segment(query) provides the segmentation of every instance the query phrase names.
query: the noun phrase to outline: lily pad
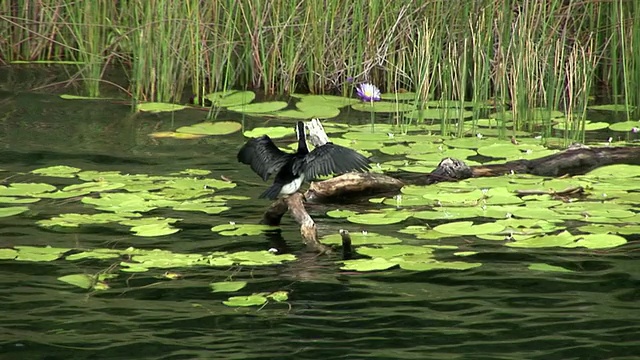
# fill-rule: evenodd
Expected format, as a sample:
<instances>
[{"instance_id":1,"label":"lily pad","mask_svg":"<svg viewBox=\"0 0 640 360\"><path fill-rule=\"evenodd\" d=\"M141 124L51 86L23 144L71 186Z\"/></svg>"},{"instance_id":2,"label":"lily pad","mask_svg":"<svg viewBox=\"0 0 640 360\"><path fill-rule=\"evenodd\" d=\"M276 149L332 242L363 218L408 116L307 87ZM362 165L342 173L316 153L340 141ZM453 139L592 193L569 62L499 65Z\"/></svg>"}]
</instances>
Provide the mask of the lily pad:
<instances>
[{"instance_id":1,"label":"lily pad","mask_svg":"<svg viewBox=\"0 0 640 360\"><path fill-rule=\"evenodd\" d=\"M225 135L233 133L240 130L242 126L239 122L225 121L218 121L216 122L204 122L189 126L181 127L176 130L177 132L184 133L203 135Z\"/></svg>"},{"instance_id":2,"label":"lily pad","mask_svg":"<svg viewBox=\"0 0 640 360\"><path fill-rule=\"evenodd\" d=\"M211 101L214 106L219 107L228 107L241 105L251 103L255 98L255 93L251 91L245 91L227 90L208 94L204 96L207 100Z\"/></svg>"},{"instance_id":3,"label":"lily pad","mask_svg":"<svg viewBox=\"0 0 640 360\"><path fill-rule=\"evenodd\" d=\"M541 271L552 272L572 272L574 271L559 266L555 266L543 263L533 263L527 267L531 270Z\"/></svg>"},{"instance_id":4,"label":"lily pad","mask_svg":"<svg viewBox=\"0 0 640 360\"><path fill-rule=\"evenodd\" d=\"M89 289L92 287L96 280L93 276L86 274L73 274L59 277L58 276L58 280L84 289Z\"/></svg>"},{"instance_id":5,"label":"lily pad","mask_svg":"<svg viewBox=\"0 0 640 360\"><path fill-rule=\"evenodd\" d=\"M56 187L52 185L44 183L13 183L8 187L0 185L0 196L37 196L42 193L52 192L50 191L56 190Z\"/></svg>"},{"instance_id":6,"label":"lily pad","mask_svg":"<svg viewBox=\"0 0 640 360\"><path fill-rule=\"evenodd\" d=\"M251 130L244 132L244 136L247 137L254 138L259 137L263 135L267 135L272 139L276 138L280 138L296 134L292 127L285 127L279 126L277 127L263 127L255 128Z\"/></svg>"},{"instance_id":7,"label":"lily pad","mask_svg":"<svg viewBox=\"0 0 640 360\"><path fill-rule=\"evenodd\" d=\"M222 282L214 282L210 284L211 288L212 288L212 292L234 292L239 290L243 288L247 285L247 281L224 281Z\"/></svg>"},{"instance_id":8,"label":"lily pad","mask_svg":"<svg viewBox=\"0 0 640 360\"><path fill-rule=\"evenodd\" d=\"M424 262L416 261L400 261L399 265L402 269L414 271L444 270L466 270L478 267L482 265L482 263L476 263L456 261L428 261Z\"/></svg>"},{"instance_id":9,"label":"lily pad","mask_svg":"<svg viewBox=\"0 0 640 360\"><path fill-rule=\"evenodd\" d=\"M0 218L5 217L13 216L18 214L23 213L29 210L29 208L25 206L13 206L9 207L0 207Z\"/></svg>"},{"instance_id":10,"label":"lily pad","mask_svg":"<svg viewBox=\"0 0 640 360\"><path fill-rule=\"evenodd\" d=\"M31 173L46 176L56 177L71 178L75 177L77 173L82 170L79 168L62 165L58 166L53 166L32 170Z\"/></svg>"},{"instance_id":11,"label":"lily pad","mask_svg":"<svg viewBox=\"0 0 640 360\"><path fill-rule=\"evenodd\" d=\"M267 225L255 224L242 224L230 223L228 224L223 224L212 227L211 231L219 233L220 235L229 236L247 236L258 235L265 231L272 230L275 228Z\"/></svg>"},{"instance_id":12,"label":"lily pad","mask_svg":"<svg viewBox=\"0 0 640 360\"><path fill-rule=\"evenodd\" d=\"M377 233L369 232L354 232L350 234L352 245L357 246L361 245L384 244L388 244L399 243L403 241L398 238L386 235L382 235ZM320 241L324 244L342 244L342 239L339 234L330 234L322 237Z\"/></svg>"},{"instance_id":13,"label":"lily pad","mask_svg":"<svg viewBox=\"0 0 640 360\"><path fill-rule=\"evenodd\" d=\"M609 124L609 129L613 131L627 132L631 131L635 128L640 128L640 121L625 121L623 122L614 123L610 125Z\"/></svg>"},{"instance_id":14,"label":"lily pad","mask_svg":"<svg viewBox=\"0 0 640 360\"><path fill-rule=\"evenodd\" d=\"M633 111L635 108L635 106L630 106L628 107L624 104L599 104L601 105L596 105L588 106L589 109L594 110L613 111L624 112L629 111Z\"/></svg>"},{"instance_id":15,"label":"lily pad","mask_svg":"<svg viewBox=\"0 0 640 360\"><path fill-rule=\"evenodd\" d=\"M436 226L434 229L436 231L447 234L464 235L468 235L487 234L501 232L504 228L504 226L497 223L487 223L476 225L474 225L472 221L463 221L461 222L454 222Z\"/></svg>"},{"instance_id":16,"label":"lily pad","mask_svg":"<svg viewBox=\"0 0 640 360\"><path fill-rule=\"evenodd\" d=\"M248 296L240 296L230 297L227 301L223 301L223 305L224 304L231 307L238 307L259 306L264 304L267 302L267 298L264 296L255 294Z\"/></svg>"},{"instance_id":17,"label":"lily pad","mask_svg":"<svg viewBox=\"0 0 640 360\"><path fill-rule=\"evenodd\" d=\"M358 224L377 225L385 225L397 223L401 222L405 220L412 215L408 212L404 211L384 211L386 212L374 213L375 212L356 214L348 217L347 220L350 222Z\"/></svg>"},{"instance_id":18,"label":"lily pad","mask_svg":"<svg viewBox=\"0 0 640 360\"><path fill-rule=\"evenodd\" d=\"M137 111L149 112L153 113L170 112L181 110L186 108L186 106L182 105L168 103L152 102L147 103L139 103L136 107Z\"/></svg>"},{"instance_id":19,"label":"lily pad","mask_svg":"<svg viewBox=\"0 0 640 360\"><path fill-rule=\"evenodd\" d=\"M382 258L374 258L372 259L364 259L346 260L341 268L343 270L364 271L362 272L371 271L377 271L386 270L393 267L398 265L397 262L392 261Z\"/></svg>"},{"instance_id":20,"label":"lily pad","mask_svg":"<svg viewBox=\"0 0 640 360\"><path fill-rule=\"evenodd\" d=\"M381 113L389 113L404 112L413 111L415 108L415 106L410 104L404 103L384 101L379 101L375 102L362 102L351 105L352 109L359 111Z\"/></svg>"},{"instance_id":21,"label":"lily pad","mask_svg":"<svg viewBox=\"0 0 640 360\"><path fill-rule=\"evenodd\" d=\"M266 114L278 111L284 109L289 105L285 102L281 101L272 101L270 102L261 102L257 103L245 104L234 106L228 107L228 110L237 112L241 113L254 114Z\"/></svg>"}]
</instances>

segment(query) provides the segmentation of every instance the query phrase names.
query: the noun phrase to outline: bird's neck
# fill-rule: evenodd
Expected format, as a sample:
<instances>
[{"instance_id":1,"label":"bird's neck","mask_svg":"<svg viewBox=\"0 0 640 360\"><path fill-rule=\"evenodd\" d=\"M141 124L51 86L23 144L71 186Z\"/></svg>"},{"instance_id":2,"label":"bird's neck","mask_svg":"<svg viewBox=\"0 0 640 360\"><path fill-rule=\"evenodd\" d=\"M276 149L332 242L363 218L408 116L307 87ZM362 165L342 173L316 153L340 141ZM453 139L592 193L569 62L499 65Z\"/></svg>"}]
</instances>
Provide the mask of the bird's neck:
<instances>
[{"instance_id":1,"label":"bird's neck","mask_svg":"<svg viewBox=\"0 0 640 360\"><path fill-rule=\"evenodd\" d=\"M306 154L309 152L306 141L306 136L304 127L304 123L300 122L299 122L297 126L298 144L297 154Z\"/></svg>"}]
</instances>

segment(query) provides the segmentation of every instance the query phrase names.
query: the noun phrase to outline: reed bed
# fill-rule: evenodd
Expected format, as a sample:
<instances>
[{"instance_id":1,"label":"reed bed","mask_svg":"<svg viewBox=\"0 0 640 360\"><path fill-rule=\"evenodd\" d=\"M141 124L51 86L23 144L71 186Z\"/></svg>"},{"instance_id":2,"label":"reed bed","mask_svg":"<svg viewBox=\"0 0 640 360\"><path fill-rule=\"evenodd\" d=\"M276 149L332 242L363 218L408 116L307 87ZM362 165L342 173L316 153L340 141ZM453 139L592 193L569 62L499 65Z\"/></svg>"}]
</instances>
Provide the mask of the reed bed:
<instances>
[{"instance_id":1,"label":"reed bed","mask_svg":"<svg viewBox=\"0 0 640 360\"><path fill-rule=\"evenodd\" d=\"M77 69L73 79L81 80L87 95L98 96L101 86L109 86L103 72L107 66L121 66L130 77L128 92L135 101L180 101L185 92L196 95L231 88L258 88L270 95L297 92L352 94L354 82L373 82L386 91L416 91L416 100L440 99L479 104L493 103L495 112L516 123L516 128L547 129L550 122L535 109L561 110L569 114L569 121L583 121L587 104L594 94L603 95L626 107L629 117L637 116L640 103L640 56L640 3L634 0L520 0L480 0L471 2L358 0L276 0L265 2L248 0L120 1L26 0L0 2L0 61L6 64L31 63L72 65Z\"/></svg>"}]
</instances>

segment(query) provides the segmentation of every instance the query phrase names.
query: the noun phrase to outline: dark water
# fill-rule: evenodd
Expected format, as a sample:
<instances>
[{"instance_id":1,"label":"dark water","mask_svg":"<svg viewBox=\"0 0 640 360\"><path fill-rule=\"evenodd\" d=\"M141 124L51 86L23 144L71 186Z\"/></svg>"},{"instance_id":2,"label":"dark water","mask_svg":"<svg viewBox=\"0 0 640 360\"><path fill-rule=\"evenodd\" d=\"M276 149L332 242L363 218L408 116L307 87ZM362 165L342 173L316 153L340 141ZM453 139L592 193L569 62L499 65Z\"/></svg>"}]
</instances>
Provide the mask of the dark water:
<instances>
[{"instance_id":1,"label":"dark water","mask_svg":"<svg viewBox=\"0 0 640 360\"><path fill-rule=\"evenodd\" d=\"M472 258L484 265L469 271L410 272L397 269L383 272L362 274L341 272L336 264L340 256L318 256L305 250L299 239L297 226L286 216L280 235L225 238L210 231L211 225L239 219L257 222L268 202L255 200L235 203L232 210L218 215L187 214L177 234L156 238L141 238L111 229L82 228L70 233L51 232L34 225L35 221L62 212L65 202L38 203L38 211L0 219L0 246L31 245L162 248L177 252L204 252L220 250L263 250L275 245L297 255L299 260L284 265L255 268L192 268L180 270L186 278L176 281L160 281L158 271L121 277L110 283L113 289L92 295L56 280L60 276L78 272L97 273L110 265L102 261L83 262L57 261L46 263L0 261L0 359L541 359L640 359L640 251L634 244L606 252L508 249L488 242L467 243L466 248L480 253ZM171 114L132 116L127 104L65 101L49 95L0 95L0 170L5 182L34 180L26 172L40 167L64 164L90 170L117 170L134 173L166 174L188 168L205 168L235 180L249 180L230 192L256 196L264 189L249 169L237 165L233 158L242 141L241 135L195 140L152 140L147 133L202 121L207 113L192 110ZM270 304L263 308L230 308L221 303L230 295L210 292L208 283L229 279L249 281L248 292L287 290L291 296L288 304ZM312 213L324 233L357 226L316 213ZM545 273L525 269L530 262L544 262L576 270L572 273ZM393 234L395 227L384 227L380 232Z\"/></svg>"}]
</instances>

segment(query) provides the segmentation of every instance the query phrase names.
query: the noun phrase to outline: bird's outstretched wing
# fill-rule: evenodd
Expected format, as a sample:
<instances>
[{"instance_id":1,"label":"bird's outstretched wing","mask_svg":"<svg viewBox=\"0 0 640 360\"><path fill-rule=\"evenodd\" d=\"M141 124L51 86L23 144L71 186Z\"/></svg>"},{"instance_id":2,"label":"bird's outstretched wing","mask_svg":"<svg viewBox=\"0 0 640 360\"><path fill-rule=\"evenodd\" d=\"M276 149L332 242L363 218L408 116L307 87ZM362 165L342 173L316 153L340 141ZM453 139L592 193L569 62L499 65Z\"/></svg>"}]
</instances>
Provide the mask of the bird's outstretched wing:
<instances>
[{"instance_id":1,"label":"bird's outstretched wing","mask_svg":"<svg viewBox=\"0 0 640 360\"><path fill-rule=\"evenodd\" d=\"M239 162L250 165L251 169L265 181L269 178L270 175L278 172L282 167L293 155L284 152L279 149L267 135L249 140L240 150L237 156Z\"/></svg>"},{"instance_id":2,"label":"bird's outstretched wing","mask_svg":"<svg viewBox=\"0 0 640 360\"><path fill-rule=\"evenodd\" d=\"M370 169L370 159L351 149L331 143L327 143L324 145L317 147L304 157L304 164L300 164L298 169L294 166L293 172L296 173L300 170L304 171L305 178L309 180L322 176L333 174L340 174L355 171L365 171Z\"/></svg>"}]
</instances>

